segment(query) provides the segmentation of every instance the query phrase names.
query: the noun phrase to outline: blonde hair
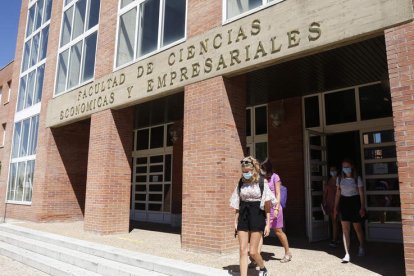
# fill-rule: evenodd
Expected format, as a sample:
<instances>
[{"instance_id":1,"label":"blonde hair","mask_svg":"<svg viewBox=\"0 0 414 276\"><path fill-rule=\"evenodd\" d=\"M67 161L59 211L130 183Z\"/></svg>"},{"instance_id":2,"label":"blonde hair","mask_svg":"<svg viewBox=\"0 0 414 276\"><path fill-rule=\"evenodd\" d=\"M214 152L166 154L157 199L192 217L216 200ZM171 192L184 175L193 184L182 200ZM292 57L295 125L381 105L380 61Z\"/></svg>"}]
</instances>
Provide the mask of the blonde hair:
<instances>
[{"instance_id":1,"label":"blonde hair","mask_svg":"<svg viewBox=\"0 0 414 276\"><path fill-rule=\"evenodd\" d=\"M259 182L260 176L260 164L258 160L251 156L248 156L244 158L243 157L242 161L249 161L252 163L246 164L242 163L241 166L242 169L247 167L248 168L252 168L252 178L248 180L243 177L242 176L242 181L245 182L251 182L255 183Z\"/></svg>"}]
</instances>

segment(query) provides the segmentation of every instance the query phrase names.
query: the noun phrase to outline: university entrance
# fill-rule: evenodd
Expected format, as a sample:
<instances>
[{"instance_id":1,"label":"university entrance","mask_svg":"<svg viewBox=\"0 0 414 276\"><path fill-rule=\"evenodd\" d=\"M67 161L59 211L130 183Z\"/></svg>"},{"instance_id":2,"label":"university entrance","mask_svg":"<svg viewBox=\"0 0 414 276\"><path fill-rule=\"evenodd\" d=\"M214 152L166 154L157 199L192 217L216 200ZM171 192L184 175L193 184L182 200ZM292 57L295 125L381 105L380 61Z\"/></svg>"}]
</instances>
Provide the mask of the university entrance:
<instances>
[{"instance_id":1,"label":"university entrance","mask_svg":"<svg viewBox=\"0 0 414 276\"><path fill-rule=\"evenodd\" d=\"M365 201L368 217L365 223L366 239L372 241L402 242L401 213L400 206L398 180L391 102L387 81L371 83L343 89L310 95L303 98L305 139L304 138L305 157L307 232L310 241L317 241L329 238L329 222L322 212L321 206L323 194L323 188L327 181L329 173L329 166L335 165L340 171L342 160L346 158L354 161L357 169L365 185Z\"/></svg>"}]
</instances>

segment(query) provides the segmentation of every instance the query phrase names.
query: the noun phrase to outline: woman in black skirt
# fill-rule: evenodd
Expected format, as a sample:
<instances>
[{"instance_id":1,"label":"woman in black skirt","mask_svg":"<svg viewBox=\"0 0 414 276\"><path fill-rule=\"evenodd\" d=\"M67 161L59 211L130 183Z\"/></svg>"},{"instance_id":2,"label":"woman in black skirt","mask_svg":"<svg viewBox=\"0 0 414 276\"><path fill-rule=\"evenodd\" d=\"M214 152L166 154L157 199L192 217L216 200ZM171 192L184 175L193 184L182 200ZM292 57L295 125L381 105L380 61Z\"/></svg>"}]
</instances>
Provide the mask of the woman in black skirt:
<instances>
[{"instance_id":1,"label":"woman in black skirt","mask_svg":"<svg viewBox=\"0 0 414 276\"><path fill-rule=\"evenodd\" d=\"M270 229L270 208L276 205L276 199L274 195L270 190L266 179L260 175L260 163L254 158L250 156L241 160L241 164L242 176L234 191L230 200L230 206L236 210L235 215L235 232L239 239L240 251L240 272L241 276L247 276L248 264L248 252L260 268L259 275L266 276L267 272L259 250L259 244L262 237L269 235ZM249 248L249 241L250 243L250 251Z\"/></svg>"},{"instance_id":2,"label":"woman in black skirt","mask_svg":"<svg viewBox=\"0 0 414 276\"><path fill-rule=\"evenodd\" d=\"M344 262L350 262L350 257L349 253L350 245L350 228L351 222L358 237L359 243L358 256L365 256L364 241L364 235L362 225L361 223L366 214L365 207L365 201L363 184L355 169L354 163L350 160L344 160L342 163L342 171L341 176L337 178L337 189L335 201L334 215L334 219L336 218L339 208L343 233L343 238L345 253L345 257L341 260Z\"/></svg>"}]
</instances>

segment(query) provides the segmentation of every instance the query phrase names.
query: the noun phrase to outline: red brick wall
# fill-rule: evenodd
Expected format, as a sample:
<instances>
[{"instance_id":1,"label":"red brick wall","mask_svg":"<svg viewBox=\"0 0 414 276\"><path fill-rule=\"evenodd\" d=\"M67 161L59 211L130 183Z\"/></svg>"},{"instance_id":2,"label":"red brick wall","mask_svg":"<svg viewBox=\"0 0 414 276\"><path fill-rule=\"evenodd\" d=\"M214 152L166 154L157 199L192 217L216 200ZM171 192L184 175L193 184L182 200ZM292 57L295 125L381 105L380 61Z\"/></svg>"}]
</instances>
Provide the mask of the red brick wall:
<instances>
[{"instance_id":1,"label":"red brick wall","mask_svg":"<svg viewBox=\"0 0 414 276\"><path fill-rule=\"evenodd\" d=\"M185 87L184 104L183 193L182 218L182 248L222 253L232 250L237 246L237 242L234 238L234 210L229 207L229 199L240 177L240 160L243 156L243 150L245 145L246 78L242 76L229 80L222 77L217 77L191 85Z\"/></svg>"},{"instance_id":2,"label":"red brick wall","mask_svg":"<svg viewBox=\"0 0 414 276\"><path fill-rule=\"evenodd\" d=\"M125 232L129 232L130 202L131 172L132 168L133 130L133 107L120 110L108 110L93 114L91 120L86 195L86 203L84 224L85 230L106 234Z\"/></svg>"},{"instance_id":3,"label":"red brick wall","mask_svg":"<svg viewBox=\"0 0 414 276\"><path fill-rule=\"evenodd\" d=\"M9 146L10 140L6 138L9 136L9 132L12 132L13 126L13 118L10 116L14 113L15 101L10 100L10 103L8 100L9 88L9 84L13 86L12 78L13 79L14 62L12 62L0 70L0 87L2 87L2 99L0 105L0 160L1 164L0 175L0 222L3 221L5 204L5 200L7 185L7 178L8 172L6 168L5 164L9 162ZM6 137L5 141L3 141L3 124L6 124ZM12 94L15 93L14 90L11 90Z\"/></svg>"},{"instance_id":4,"label":"red brick wall","mask_svg":"<svg viewBox=\"0 0 414 276\"><path fill-rule=\"evenodd\" d=\"M400 185L400 193L404 243L405 263L407 275L414 275L414 64L413 60L414 54L414 24L412 22L404 25L386 30L385 34L391 92L395 131L395 137L397 150L398 170Z\"/></svg>"},{"instance_id":5,"label":"red brick wall","mask_svg":"<svg viewBox=\"0 0 414 276\"><path fill-rule=\"evenodd\" d=\"M222 21L222 1L217 0L213 1L197 0L188 0L188 9L187 32L187 37L190 38L196 36L221 25Z\"/></svg>"},{"instance_id":6,"label":"red brick wall","mask_svg":"<svg viewBox=\"0 0 414 276\"><path fill-rule=\"evenodd\" d=\"M272 126L271 118L268 118L268 142L269 156L275 171L281 178L283 183L288 189L288 195L287 206L284 212L284 216L286 224L286 230L290 233L303 235L306 231L305 202L304 166L303 147L303 133L301 99L300 97L284 99L284 107L285 113L284 120L278 128ZM280 106L280 102L273 102L268 104L268 114L271 114L271 111Z\"/></svg>"}]
</instances>

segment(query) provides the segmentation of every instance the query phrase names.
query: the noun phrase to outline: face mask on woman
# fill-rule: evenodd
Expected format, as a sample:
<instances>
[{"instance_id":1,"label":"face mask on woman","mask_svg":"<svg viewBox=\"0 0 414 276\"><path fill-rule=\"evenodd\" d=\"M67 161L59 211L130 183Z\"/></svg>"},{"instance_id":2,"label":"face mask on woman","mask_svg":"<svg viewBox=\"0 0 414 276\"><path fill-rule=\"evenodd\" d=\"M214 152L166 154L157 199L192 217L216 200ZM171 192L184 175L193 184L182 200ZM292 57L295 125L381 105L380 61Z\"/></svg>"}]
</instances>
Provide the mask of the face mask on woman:
<instances>
[{"instance_id":1,"label":"face mask on woman","mask_svg":"<svg viewBox=\"0 0 414 276\"><path fill-rule=\"evenodd\" d=\"M352 172L352 168L346 167L345 167L342 169L344 174L351 174Z\"/></svg>"},{"instance_id":2,"label":"face mask on woman","mask_svg":"<svg viewBox=\"0 0 414 276\"><path fill-rule=\"evenodd\" d=\"M335 171L330 171L330 175L333 177L337 176L337 172Z\"/></svg>"},{"instance_id":3,"label":"face mask on woman","mask_svg":"<svg viewBox=\"0 0 414 276\"><path fill-rule=\"evenodd\" d=\"M249 171L250 172L243 173L243 177L248 180L249 179L252 177L252 173Z\"/></svg>"}]
</instances>

